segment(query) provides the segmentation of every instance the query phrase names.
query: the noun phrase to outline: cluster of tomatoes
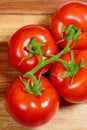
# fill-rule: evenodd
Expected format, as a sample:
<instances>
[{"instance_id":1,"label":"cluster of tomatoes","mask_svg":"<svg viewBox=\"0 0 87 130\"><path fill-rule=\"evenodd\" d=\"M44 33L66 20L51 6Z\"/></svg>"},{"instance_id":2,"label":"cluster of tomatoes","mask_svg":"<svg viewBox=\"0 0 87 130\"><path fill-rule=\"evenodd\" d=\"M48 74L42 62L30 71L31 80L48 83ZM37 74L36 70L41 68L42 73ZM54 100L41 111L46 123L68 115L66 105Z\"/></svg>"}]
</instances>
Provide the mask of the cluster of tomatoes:
<instances>
[{"instance_id":1,"label":"cluster of tomatoes","mask_svg":"<svg viewBox=\"0 0 87 130\"><path fill-rule=\"evenodd\" d=\"M9 43L8 50L8 55L11 62L13 66L24 75L20 76L11 84L6 93L5 100L5 104L8 111L13 118L19 123L25 126L31 127L40 125L44 124L50 120L57 111L59 106L60 98L59 100L59 95L63 97L67 101L74 103L79 103L87 100L87 4L83 2L77 2L69 2L62 5L56 12L53 16L51 22L50 31L43 27L36 25L28 25L23 27L14 33ZM43 75L50 69L49 79ZM70 45L67 50L67 44L71 44Z\"/></svg>"}]
</instances>

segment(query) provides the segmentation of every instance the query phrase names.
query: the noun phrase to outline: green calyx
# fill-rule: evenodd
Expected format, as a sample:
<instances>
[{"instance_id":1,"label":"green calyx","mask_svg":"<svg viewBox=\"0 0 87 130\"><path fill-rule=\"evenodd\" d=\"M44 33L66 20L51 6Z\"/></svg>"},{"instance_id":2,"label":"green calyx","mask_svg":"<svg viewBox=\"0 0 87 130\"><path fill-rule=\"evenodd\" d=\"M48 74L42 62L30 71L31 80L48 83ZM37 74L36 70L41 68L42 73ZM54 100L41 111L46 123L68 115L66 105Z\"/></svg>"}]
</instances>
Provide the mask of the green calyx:
<instances>
[{"instance_id":1,"label":"green calyx","mask_svg":"<svg viewBox=\"0 0 87 130\"><path fill-rule=\"evenodd\" d=\"M36 40L35 36L34 38L33 36L31 43L30 45L29 43L29 45L25 47L28 52L29 50L30 54L28 55L32 55L31 56L35 54L40 54L41 52L44 56L44 52L42 52L41 47L43 46L47 46L47 44L41 42L37 43Z\"/></svg>"},{"instance_id":2,"label":"green calyx","mask_svg":"<svg viewBox=\"0 0 87 130\"><path fill-rule=\"evenodd\" d=\"M32 94L36 96L41 96L42 95L42 91L46 90L44 89L46 88L40 88L40 87L41 73L39 76L38 81L35 76L30 73L30 78L26 81L23 80L21 76L19 77L21 82L22 82L25 87L25 91L28 93ZM31 85L30 81L30 79L31 77L33 81Z\"/></svg>"},{"instance_id":3,"label":"green calyx","mask_svg":"<svg viewBox=\"0 0 87 130\"><path fill-rule=\"evenodd\" d=\"M85 66L85 63L83 58L80 64L76 64L75 62L74 53L75 52L71 51L71 59L70 63L67 62L61 59L57 60L63 64L66 70L66 72L64 73L65 74L60 77L62 78L66 78L70 76L72 77L71 84L73 83L74 79L75 76L80 69Z\"/></svg>"},{"instance_id":4,"label":"green calyx","mask_svg":"<svg viewBox=\"0 0 87 130\"><path fill-rule=\"evenodd\" d=\"M61 31L61 36L64 38L58 42L62 42L66 40L68 41L70 39L70 35L72 32L73 30L74 34L73 32L74 36L73 34L74 46L76 44L78 36L80 35L81 31L81 29L71 24L72 25L67 26L69 27L64 27ZM66 33L66 36L62 35L65 33Z\"/></svg>"},{"instance_id":5,"label":"green calyx","mask_svg":"<svg viewBox=\"0 0 87 130\"><path fill-rule=\"evenodd\" d=\"M44 60L41 58L47 54L45 53L41 50L42 45L43 46L47 46L48 45L42 42L36 42L36 38L34 36L31 41L31 44L28 45L24 48L29 52L28 56L27 56L22 59L21 60L18 65L20 65L23 61L28 59L32 57L33 55L38 54L39 54L40 58L40 61Z\"/></svg>"}]
</instances>

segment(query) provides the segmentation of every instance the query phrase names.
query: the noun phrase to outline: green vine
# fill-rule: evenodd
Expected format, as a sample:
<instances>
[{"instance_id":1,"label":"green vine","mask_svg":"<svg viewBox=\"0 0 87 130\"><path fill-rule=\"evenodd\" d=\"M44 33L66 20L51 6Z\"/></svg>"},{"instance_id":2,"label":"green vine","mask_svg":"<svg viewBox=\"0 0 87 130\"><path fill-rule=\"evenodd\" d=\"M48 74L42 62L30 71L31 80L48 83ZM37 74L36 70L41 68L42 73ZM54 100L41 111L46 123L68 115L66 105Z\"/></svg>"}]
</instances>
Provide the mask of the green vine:
<instances>
[{"instance_id":1,"label":"green vine","mask_svg":"<svg viewBox=\"0 0 87 130\"><path fill-rule=\"evenodd\" d=\"M28 58L35 54L39 54L40 56L40 62L31 70L27 72L23 75L23 77L28 78L29 78L29 77L33 79L33 83L34 82L32 87L31 87L28 82L28 88L30 89L27 89L29 93L31 93L37 96L41 96L41 91L39 85L40 87L40 80L41 79L37 80L34 75L39 69L52 62L58 61L59 62L63 63L63 64L67 69L66 73L61 77L64 78L70 76L69 72L68 71L68 70L72 72L74 71L70 70L72 69L72 67L70 69L70 67L73 63L74 68L77 68L75 72L72 75L71 73L72 79L72 83L74 79L74 77L77 72L83 65L83 63L84 65L83 60L81 64L80 63L81 67L77 67L78 65L75 66L74 60L74 56L72 52L71 51L72 61L70 66L69 64L68 66L68 62L66 67L65 60L64 62L61 58L60 60L60 56L61 56L65 53L66 53L71 50L70 47L70 46L72 42L72 40L74 40L74 44L75 46L78 37L81 31L81 30L73 25L69 25L69 26L62 29L61 34L63 38L63 41L66 40L68 41L64 49L62 50L57 54L52 56L48 59L47 60L43 60L43 57L44 53L41 49L42 46L47 46L47 44L45 43L38 43L37 45L36 40L35 38L32 38L32 41L30 45L25 48L30 52L28 57L26 58ZM37 88L38 88L38 95L37 92L35 93L34 89ZM26 86L25 82L21 79L22 83ZM66 33L66 35L64 38L63 33ZM32 92L31 89L32 88Z\"/></svg>"}]
</instances>

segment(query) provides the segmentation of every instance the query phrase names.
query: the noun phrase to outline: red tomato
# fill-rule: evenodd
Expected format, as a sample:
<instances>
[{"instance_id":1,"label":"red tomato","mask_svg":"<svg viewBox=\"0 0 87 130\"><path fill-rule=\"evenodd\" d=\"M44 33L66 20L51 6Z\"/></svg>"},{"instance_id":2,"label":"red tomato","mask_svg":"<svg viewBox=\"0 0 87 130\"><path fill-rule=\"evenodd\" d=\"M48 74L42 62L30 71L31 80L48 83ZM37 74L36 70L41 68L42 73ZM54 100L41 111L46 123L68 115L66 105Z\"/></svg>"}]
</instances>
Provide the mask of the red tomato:
<instances>
[{"instance_id":1,"label":"red tomato","mask_svg":"<svg viewBox=\"0 0 87 130\"><path fill-rule=\"evenodd\" d=\"M50 78L53 84L58 91L61 96L66 100L73 103L78 103L86 100L87 102L87 50L84 50L80 51L74 51L75 59L75 63L77 64L81 63L82 59L84 59L85 65L77 71L76 75L75 75L74 80L71 85L71 76L64 78L60 77L63 76L66 71L66 69L62 63L56 62L54 64L50 73ZM71 57L70 53L67 53L63 55L62 56L61 58L66 61L67 61L70 65Z\"/></svg>"},{"instance_id":2,"label":"red tomato","mask_svg":"<svg viewBox=\"0 0 87 130\"><path fill-rule=\"evenodd\" d=\"M51 31L53 35L57 42L58 41L62 39L61 32L61 30L65 27L70 26L68 25L72 24L77 27L81 29L81 32L77 39L76 45L74 45L74 49L82 49L87 48L87 3L79 1L73 1L71 2L72 1L68 2L62 5L56 12L53 16L52 18L51 25ZM59 44L63 49L67 43L67 41L63 41L65 42L62 42Z\"/></svg>"},{"instance_id":3,"label":"red tomato","mask_svg":"<svg viewBox=\"0 0 87 130\"><path fill-rule=\"evenodd\" d=\"M37 44L41 42L43 42L43 43L48 45L46 46L41 47L42 51L46 53L47 54L56 54L58 51L58 47L55 41L48 30L43 27L34 25L27 25L29 26L25 26L20 29L14 34L13 35L10 40L8 48L8 55L11 62L14 67L23 73L24 73L32 69L38 64L40 60L40 56L38 54L34 54L31 58L24 60L23 60L21 64L19 64L21 60L29 55L29 51L28 51L24 48L29 45L30 45L31 41L33 37L37 39L36 40ZM48 65L43 68L43 72L45 72L49 69L50 65ZM48 56L43 56L43 60L47 59L48 58L50 57Z\"/></svg>"},{"instance_id":4,"label":"red tomato","mask_svg":"<svg viewBox=\"0 0 87 130\"><path fill-rule=\"evenodd\" d=\"M21 81L20 81L18 77L11 85L8 89L5 98L5 104L7 109L9 113L13 118L17 122L25 126L32 127L44 124L47 122L54 116L55 112L57 112L59 105L59 97L57 92L52 85L48 79L43 76L41 77L40 88L44 88L47 90L42 91L42 96L35 96L32 94L27 93L25 90L25 88Z\"/></svg>"}]
</instances>

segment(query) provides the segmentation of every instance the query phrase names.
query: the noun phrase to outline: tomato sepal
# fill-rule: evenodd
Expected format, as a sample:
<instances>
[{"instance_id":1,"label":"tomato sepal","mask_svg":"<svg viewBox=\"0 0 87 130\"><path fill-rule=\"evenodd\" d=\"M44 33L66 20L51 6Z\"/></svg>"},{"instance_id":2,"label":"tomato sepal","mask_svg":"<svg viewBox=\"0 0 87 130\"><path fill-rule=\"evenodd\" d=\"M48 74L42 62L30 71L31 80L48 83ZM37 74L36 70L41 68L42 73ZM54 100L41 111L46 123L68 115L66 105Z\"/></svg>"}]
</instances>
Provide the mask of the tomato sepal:
<instances>
[{"instance_id":1,"label":"tomato sepal","mask_svg":"<svg viewBox=\"0 0 87 130\"><path fill-rule=\"evenodd\" d=\"M46 88L40 88L39 85L40 87L40 82L42 73L40 73L39 77L38 75L38 80L32 73L28 73L28 80L26 81L23 80L22 76L19 76L20 81L22 82L25 87L25 91L28 93L32 94L36 96L42 96L42 91L46 90L44 89ZM31 83L30 82L30 77L33 81L33 84Z\"/></svg>"}]
</instances>

